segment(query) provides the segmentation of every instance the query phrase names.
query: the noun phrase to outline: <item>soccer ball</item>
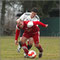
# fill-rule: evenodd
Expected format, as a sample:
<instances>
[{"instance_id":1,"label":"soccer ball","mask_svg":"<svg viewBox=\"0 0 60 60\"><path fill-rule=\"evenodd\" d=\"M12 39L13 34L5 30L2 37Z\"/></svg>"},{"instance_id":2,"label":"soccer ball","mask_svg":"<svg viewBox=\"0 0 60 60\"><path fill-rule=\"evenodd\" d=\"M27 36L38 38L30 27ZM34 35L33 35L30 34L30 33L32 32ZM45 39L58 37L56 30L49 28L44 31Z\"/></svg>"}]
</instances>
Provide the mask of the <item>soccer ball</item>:
<instances>
[{"instance_id":1,"label":"soccer ball","mask_svg":"<svg viewBox=\"0 0 60 60\"><path fill-rule=\"evenodd\" d=\"M35 58L36 56L36 52L34 50L30 50L28 53L28 56L31 58Z\"/></svg>"}]
</instances>

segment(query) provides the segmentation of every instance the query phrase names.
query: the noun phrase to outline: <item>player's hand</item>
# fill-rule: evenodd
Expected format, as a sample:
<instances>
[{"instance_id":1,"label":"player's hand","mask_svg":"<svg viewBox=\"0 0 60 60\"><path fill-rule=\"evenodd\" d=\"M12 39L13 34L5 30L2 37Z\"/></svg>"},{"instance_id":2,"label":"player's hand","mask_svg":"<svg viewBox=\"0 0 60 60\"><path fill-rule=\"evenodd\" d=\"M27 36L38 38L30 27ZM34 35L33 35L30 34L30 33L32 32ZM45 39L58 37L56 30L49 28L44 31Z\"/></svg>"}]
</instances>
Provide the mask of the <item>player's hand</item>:
<instances>
[{"instance_id":1,"label":"player's hand","mask_svg":"<svg viewBox=\"0 0 60 60\"><path fill-rule=\"evenodd\" d=\"M46 27L48 27L48 24L46 24Z\"/></svg>"},{"instance_id":2,"label":"player's hand","mask_svg":"<svg viewBox=\"0 0 60 60\"><path fill-rule=\"evenodd\" d=\"M15 44L18 45L18 41L16 40L15 39Z\"/></svg>"}]
</instances>

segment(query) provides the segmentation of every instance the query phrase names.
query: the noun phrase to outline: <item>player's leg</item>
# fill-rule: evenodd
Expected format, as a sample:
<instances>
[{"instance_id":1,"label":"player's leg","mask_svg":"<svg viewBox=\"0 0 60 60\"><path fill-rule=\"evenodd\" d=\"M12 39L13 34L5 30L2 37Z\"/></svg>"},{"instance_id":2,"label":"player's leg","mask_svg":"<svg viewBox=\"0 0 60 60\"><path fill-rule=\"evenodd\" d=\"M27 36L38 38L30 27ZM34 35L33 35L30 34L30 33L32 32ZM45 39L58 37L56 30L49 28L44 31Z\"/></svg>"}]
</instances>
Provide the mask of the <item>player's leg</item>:
<instances>
[{"instance_id":1,"label":"player's leg","mask_svg":"<svg viewBox=\"0 0 60 60\"><path fill-rule=\"evenodd\" d=\"M43 50L40 44L39 43L39 37L40 37L39 33L36 33L33 37L35 45L35 46L39 51L39 58L42 57Z\"/></svg>"},{"instance_id":2,"label":"player's leg","mask_svg":"<svg viewBox=\"0 0 60 60\"><path fill-rule=\"evenodd\" d=\"M28 50L31 49L31 48L33 44L33 38L32 37L27 40L28 46L27 44Z\"/></svg>"},{"instance_id":3,"label":"player's leg","mask_svg":"<svg viewBox=\"0 0 60 60\"><path fill-rule=\"evenodd\" d=\"M36 47L39 51L39 58L43 57L42 56L43 50L40 44L38 43L34 45L36 46Z\"/></svg>"},{"instance_id":4,"label":"player's leg","mask_svg":"<svg viewBox=\"0 0 60 60\"><path fill-rule=\"evenodd\" d=\"M26 43L27 38L23 36L22 37L20 41L20 44L23 49L25 54L27 54L23 57L28 57L28 49Z\"/></svg>"},{"instance_id":5,"label":"player's leg","mask_svg":"<svg viewBox=\"0 0 60 60\"><path fill-rule=\"evenodd\" d=\"M19 53L20 51L22 46L21 45L20 41L19 40L19 44L17 50ZM24 30L22 29L20 29L20 40L21 40Z\"/></svg>"},{"instance_id":6,"label":"player's leg","mask_svg":"<svg viewBox=\"0 0 60 60\"><path fill-rule=\"evenodd\" d=\"M28 49L26 44L27 38L23 36L22 37L20 42L25 53L28 54Z\"/></svg>"},{"instance_id":7,"label":"player's leg","mask_svg":"<svg viewBox=\"0 0 60 60\"><path fill-rule=\"evenodd\" d=\"M28 50L31 49L31 48L33 44L33 38L32 37L28 39L27 42L28 43L27 46ZM26 56L26 53L24 53L24 56Z\"/></svg>"},{"instance_id":8,"label":"player's leg","mask_svg":"<svg viewBox=\"0 0 60 60\"><path fill-rule=\"evenodd\" d=\"M27 40L28 46L27 44L28 50L31 49L31 48L33 44L33 38L32 37L28 39ZM20 52L21 46L21 44L19 40L19 43L17 51ZM21 40L22 37L20 37L20 40ZM25 56L25 53L24 54Z\"/></svg>"},{"instance_id":9,"label":"player's leg","mask_svg":"<svg viewBox=\"0 0 60 60\"><path fill-rule=\"evenodd\" d=\"M25 33L23 33L23 35L20 41L20 45L21 45L24 51L24 53L25 53L27 54L23 57L27 57L28 55L28 49L26 43L26 42L29 37L29 35Z\"/></svg>"}]
</instances>

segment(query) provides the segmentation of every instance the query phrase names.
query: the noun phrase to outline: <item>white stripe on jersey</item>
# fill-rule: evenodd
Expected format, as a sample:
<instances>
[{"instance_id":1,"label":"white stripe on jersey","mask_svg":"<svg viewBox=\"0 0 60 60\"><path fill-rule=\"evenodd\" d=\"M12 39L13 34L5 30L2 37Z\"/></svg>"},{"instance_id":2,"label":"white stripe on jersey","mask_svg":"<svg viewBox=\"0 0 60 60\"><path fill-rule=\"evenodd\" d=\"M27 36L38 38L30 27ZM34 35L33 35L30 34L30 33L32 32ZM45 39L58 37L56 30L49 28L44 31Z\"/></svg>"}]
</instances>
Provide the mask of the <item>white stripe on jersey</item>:
<instances>
[{"instance_id":1,"label":"white stripe on jersey","mask_svg":"<svg viewBox=\"0 0 60 60\"><path fill-rule=\"evenodd\" d=\"M20 30L17 26L16 24L16 29Z\"/></svg>"},{"instance_id":2,"label":"white stripe on jersey","mask_svg":"<svg viewBox=\"0 0 60 60\"><path fill-rule=\"evenodd\" d=\"M33 18L31 20L30 14L32 13L28 12L26 12L22 15L21 15L19 19L23 20L24 21L28 20L33 21L40 21L39 16L37 15Z\"/></svg>"}]
</instances>

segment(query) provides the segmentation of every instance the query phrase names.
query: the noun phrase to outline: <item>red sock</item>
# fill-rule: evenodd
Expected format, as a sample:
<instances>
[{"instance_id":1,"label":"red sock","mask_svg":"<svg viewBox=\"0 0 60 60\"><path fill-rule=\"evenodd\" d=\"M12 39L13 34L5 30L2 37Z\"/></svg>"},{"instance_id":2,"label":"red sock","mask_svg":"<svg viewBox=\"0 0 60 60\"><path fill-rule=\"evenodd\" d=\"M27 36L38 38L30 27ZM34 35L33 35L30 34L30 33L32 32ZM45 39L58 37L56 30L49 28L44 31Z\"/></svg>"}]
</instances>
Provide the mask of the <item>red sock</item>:
<instances>
[{"instance_id":1,"label":"red sock","mask_svg":"<svg viewBox=\"0 0 60 60\"><path fill-rule=\"evenodd\" d=\"M37 47L39 51L39 52L43 52L43 50L40 44L39 47Z\"/></svg>"},{"instance_id":2,"label":"red sock","mask_svg":"<svg viewBox=\"0 0 60 60\"><path fill-rule=\"evenodd\" d=\"M26 44L25 42L22 46L23 49L26 54L27 56L28 54L28 49Z\"/></svg>"}]
</instances>

